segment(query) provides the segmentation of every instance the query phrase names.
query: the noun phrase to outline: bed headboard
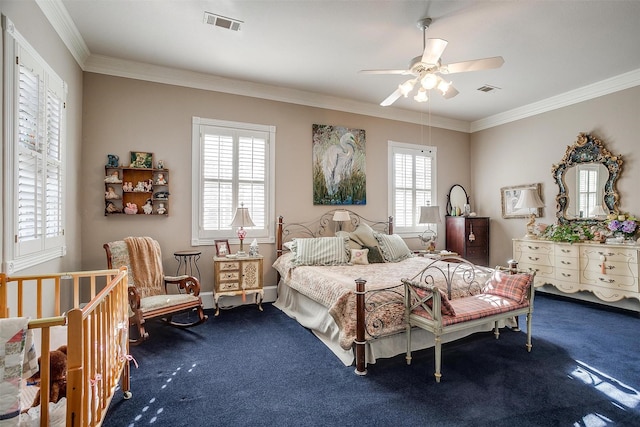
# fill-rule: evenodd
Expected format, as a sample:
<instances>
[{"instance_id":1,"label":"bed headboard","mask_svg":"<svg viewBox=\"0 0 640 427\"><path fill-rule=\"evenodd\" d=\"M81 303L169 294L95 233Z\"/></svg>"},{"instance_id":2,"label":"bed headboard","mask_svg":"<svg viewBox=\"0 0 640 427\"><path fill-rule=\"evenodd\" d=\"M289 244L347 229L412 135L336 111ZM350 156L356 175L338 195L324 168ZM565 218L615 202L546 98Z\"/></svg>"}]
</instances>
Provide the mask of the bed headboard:
<instances>
[{"instance_id":1,"label":"bed headboard","mask_svg":"<svg viewBox=\"0 0 640 427\"><path fill-rule=\"evenodd\" d=\"M351 220L342 228L347 231L352 231L361 223L365 223L378 232L388 234L393 234L393 217L389 216L387 220L382 221L372 220L366 218L353 211L345 209L333 209L322 214L319 218L306 222L295 222L285 223L283 216L279 216L276 230L276 256L282 255L283 251L283 244L296 238L330 237L334 235L335 222L331 219L336 211L348 211Z\"/></svg>"}]
</instances>

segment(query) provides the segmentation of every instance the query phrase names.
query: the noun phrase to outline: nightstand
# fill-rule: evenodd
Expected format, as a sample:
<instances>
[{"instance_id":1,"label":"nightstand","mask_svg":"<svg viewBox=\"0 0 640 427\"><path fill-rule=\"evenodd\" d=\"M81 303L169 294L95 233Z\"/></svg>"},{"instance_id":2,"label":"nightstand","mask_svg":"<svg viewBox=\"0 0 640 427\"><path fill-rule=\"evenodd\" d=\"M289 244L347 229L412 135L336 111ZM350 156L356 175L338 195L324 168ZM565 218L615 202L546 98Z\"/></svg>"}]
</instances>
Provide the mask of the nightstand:
<instances>
[{"instance_id":1,"label":"nightstand","mask_svg":"<svg viewBox=\"0 0 640 427\"><path fill-rule=\"evenodd\" d=\"M263 256L257 256L255 257L238 257L234 258L226 257L214 257L214 301L216 309L215 316L219 316L219 299L224 296L232 296L241 295L243 300L246 301L246 295L255 294L255 302L262 312L261 304L264 297L263 282Z\"/></svg>"}]
</instances>

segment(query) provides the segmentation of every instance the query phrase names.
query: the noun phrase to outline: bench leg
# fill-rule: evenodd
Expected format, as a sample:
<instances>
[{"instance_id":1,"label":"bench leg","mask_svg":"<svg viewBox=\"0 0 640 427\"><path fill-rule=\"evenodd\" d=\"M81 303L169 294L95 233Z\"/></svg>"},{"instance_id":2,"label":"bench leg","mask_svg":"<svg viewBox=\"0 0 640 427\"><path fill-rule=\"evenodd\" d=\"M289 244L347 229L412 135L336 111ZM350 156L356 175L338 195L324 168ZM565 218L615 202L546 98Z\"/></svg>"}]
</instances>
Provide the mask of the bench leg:
<instances>
[{"instance_id":1,"label":"bench leg","mask_svg":"<svg viewBox=\"0 0 640 427\"><path fill-rule=\"evenodd\" d=\"M499 329L498 321L495 321L494 324L494 334L496 339L498 339L500 334Z\"/></svg>"},{"instance_id":2,"label":"bench leg","mask_svg":"<svg viewBox=\"0 0 640 427\"><path fill-rule=\"evenodd\" d=\"M434 375L437 383L439 383L442 375L441 374L441 340L440 336L436 336L435 339L435 371Z\"/></svg>"},{"instance_id":3,"label":"bench leg","mask_svg":"<svg viewBox=\"0 0 640 427\"><path fill-rule=\"evenodd\" d=\"M531 338L532 330L532 314L530 311L527 315L527 342L526 346L528 352L531 352L532 346Z\"/></svg>"},{"instance_id":4,"label":"bench leg","mask_svg":"<svg viewBox=\"0 0 640 427\"><path fill-rule=\"evenodd\" d=\"M406 359L407 365L410 365L411 363L412 358L411 353L411 326L408 321L407 323L406 332L407 342L407 346Z\"/></svg>"}]
</instances>

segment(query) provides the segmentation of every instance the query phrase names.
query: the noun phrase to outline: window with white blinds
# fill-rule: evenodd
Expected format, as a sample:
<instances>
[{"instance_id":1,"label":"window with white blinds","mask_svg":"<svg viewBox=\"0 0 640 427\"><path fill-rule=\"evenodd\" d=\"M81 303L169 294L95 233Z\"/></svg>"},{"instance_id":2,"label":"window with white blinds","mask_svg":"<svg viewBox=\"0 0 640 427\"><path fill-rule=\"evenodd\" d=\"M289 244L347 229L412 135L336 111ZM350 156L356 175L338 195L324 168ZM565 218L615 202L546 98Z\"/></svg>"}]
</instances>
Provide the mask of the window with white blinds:
<instances>
[{"instance_id":1,"label":"window with white blinds","mask_svg":"<svg viewBox=\"0 0 640 427\"><path fill-rule=\"evenodd\" d=\"M593 216L592 212L598 203L597 201L603 199L602 194L598 199L598 188L602 188L604 186L599 185L600 181L598 165L578 165L577 170L577 183L576 187L578 190L578 210L575 215L580 218L585 218Z\"/></svg>"},{"instance_id":2,"label":"window with white blinds","mask_svg":"<svg viewBox=\"0 0 640 427\"><path fill-rule=\"evenodd\" d=\"M65 251L64 224L64 154L66 85L7 20L3 16L3 28L6 39L7 57L15 59L5 62L4 75L6 92L11 98L11 107L5 111L7 149L5 159L8 181L5 190L8 196L6 230L13 230L13 246L6 255L5 268L15 271L64 255Z\"/></svg>"},{"instance_id":3,"label":"window with white blinds","mask_svg":"<svg viewBox=\"0 0 640 427\"><path fill-rule=\"evenodd\" d=\"M431 206L435 204L436 196L436 148L432 147L413 144L402 143L390 141L388 145L389 173L389 201L390 213L394 218L394 231L399 234L406 233L411 233L424 230L425 225L418 225L420 206Z\"/></svg>"},{"instance_id":4,"label":"window with white blinds","mask_svg":"<svg viewBox=\"0 0 640 427\"><path fill-rule=\"evenodd\" d=\"M272 197L274 184L273 171L275 136L275 127L223 121L193 117L192 163L193 171L193 200L192 245L212 245L216 239L238 240L231 224L237 207L241 206L247 207L255 227L246 227L248 243L257 238L259 242L274 242L275 221Z\"/></svg>"}]
</instances>

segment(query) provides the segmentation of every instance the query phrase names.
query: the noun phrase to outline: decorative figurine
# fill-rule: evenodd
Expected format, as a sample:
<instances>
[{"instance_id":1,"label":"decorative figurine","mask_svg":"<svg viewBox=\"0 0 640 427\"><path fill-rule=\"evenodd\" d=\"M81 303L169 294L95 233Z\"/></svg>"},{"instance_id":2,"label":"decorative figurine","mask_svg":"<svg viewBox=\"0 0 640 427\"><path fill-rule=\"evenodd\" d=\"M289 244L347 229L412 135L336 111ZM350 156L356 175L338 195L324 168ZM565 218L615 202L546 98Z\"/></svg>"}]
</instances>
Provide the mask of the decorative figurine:
<instances>
[{"instance_id":1,"label":"decorative figurine","mask_svg":"<svg viewBox=\"0 0 640 427\"><path fill-rule=\"evenodd\" d=\"M166 185L166 180L163 173L159 173L157 177L156 184L157 185Z\"/></svg>"},{"instance_id":2,"label":"decorative figurine","mask_svg":"<svg viewBox=\"0 0 640 427\"><path fill-rule=\"evenodd\" d=\"M114 203L109 201L110 202L106 202L105 212L108 213L117 213L121 212L121 208L120 210Z\"/></svg>"},{"instance_id":3,"label":"decorative figurine","mask_svg":"<svg viewBox=\"0 0 640 427\"><path fill-rule=\"evenodd\" d=\"M118 156L114 154L107 154L108 160L106 167L118 167L119 163L119 156Z\"/></svg>"},{"instance_id":4,"label":"decorative figurine","mask_svg":"<svg viewBox=\"0 0 640 427\"><path fill-rule=\"evenodd\" d=\"M162 160L158 160L157 165L157 169L165 169L164 165L164 161Z\"/></svg>"},{"instance_id":5,"label":"decorative figurine","mask_svg":"<svg viewBox=\"0 0 640 427\"><path fill-rule=\"evenodd\" d=\"M160 191L162 192L157 192L154 194L154 198L157 199L164 199L164 200L168 199L168 197L170 193L166 191Z\"/></svg>"},{"instance_id":6,"label":"decorative figurine","mask_svg":"<svg viewBox=\"0 0 640 427\"><path fill-rule=\"evenodd\" d=\"M136 204L132 203L128 202L130 203L127 203L125 208L124 209L125 214L136 214L138 210L138 208Z\"/></svg>"},{"instance_id":7,"label":"decorative figurine","mask_svg":"<svg viewBox=\"0 0 640 427\"><path fill-rule=\"evenodd\" d=\"M114 199L120 199L120 197L115 191L113 187L109 186L107 190L107 192L105 192L105 199L109 200Z\"/></svg>"},{"instance_id":8,"label":"decorative figurine","mask_svg":"<svg viewBox=\"0 0 640 427\"><path fill-rule=\"evenodd\" d=\"M105 177L105 178L104 182L109 183L122 183L122 180L119 179L118 171L113 171L110 176Z\"/></svg>"},{"instance_id":9,"label":"decorative figurine","mask_svg":"<svg viewBox=\"0 0 640 427\"><path fill-rule=\"evenodd\" d=\"M152 201L151 199L147 199L145 203L142 207L144 214L148 215L152 214L153 210Z\"/></svg>"},{"instance_id":10,"label":"decorative figurine","mask_svg":"<svg viewBox=\"0 0 640 427\"><path fill-rule=\"evenodd\" d=\"M166 209L164 205L164 203L159 203L156 212L157 214L162 215L166 213Z\"/></svg>"}]
</instances>

